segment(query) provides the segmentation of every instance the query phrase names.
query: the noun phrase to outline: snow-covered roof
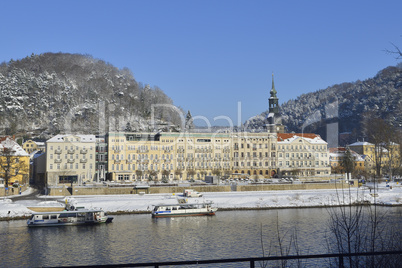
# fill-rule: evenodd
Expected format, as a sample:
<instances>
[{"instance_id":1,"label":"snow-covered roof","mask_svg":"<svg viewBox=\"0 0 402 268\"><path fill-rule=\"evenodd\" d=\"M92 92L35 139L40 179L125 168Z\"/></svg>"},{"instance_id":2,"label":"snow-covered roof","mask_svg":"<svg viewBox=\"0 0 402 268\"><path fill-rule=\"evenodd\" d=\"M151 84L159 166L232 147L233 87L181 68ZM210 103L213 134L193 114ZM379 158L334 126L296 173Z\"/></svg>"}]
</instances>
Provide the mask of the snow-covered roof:
<instances>
[{"instance_id":1,"label":"snow-covered roof","mask_svg":"<svg viewBox=\"0 0 402 268\"><path fill-rule=\"evenodd\" d=\"M95 135L83 135L77 134L79 135L71 134L59 134L55 136L46 141L49 143L50 142L69 142L67 141L76 142L96 142L96 138Z\"/></svg>"},{"instance_id":2,"label":"snow-covered roof","mask_svg":"<svg viewBox=\"0 0 402 268\"><path fill-rule=\"evenodd\" d=\"M335 148L331 148L329 149L330 155L330 157L344 157L347 150L345 147L339 147ZM355 161L364 161L364 160L361 155L352 150L350 150L351 153Z\"/></svg>"},{"instance_id":3,"label":"snow-covered roof","mask_svg":"<svg viewBox=\"0 0 402 268\"><path fill-rule=\"evenodd\" d=\"M2 152L4 148L8 148L12 150L14 152L13 155L16 156L29 156L29 154L16 142L12 139L8 137L1 139L0 145L0 149Z\"/></svg>"},{"instance_id":4,"label":"snow-covered roof","mask_svg":"<svg viewBox=\"0 0 402 268\"><path fill-rule=\"evenodd\" d=\"M355 143L348 145L351 146L370 146L374 144L367 142L355 142Z\"/></svg>"},{"instance_id":5,"label":"snow-covered roof","mask_svg":"<svg viewBox=\"0 0 402 268\"><path fill-rule=\"evenodd\" d=\"M311 144L327 144L327 142L322 139L319 135L310 133L303 133L299 134L295 133L278 133L277 136L278 140L278 144L289 144L293 142L298 139L301 139Z\"/></svg>"}]
</instances>

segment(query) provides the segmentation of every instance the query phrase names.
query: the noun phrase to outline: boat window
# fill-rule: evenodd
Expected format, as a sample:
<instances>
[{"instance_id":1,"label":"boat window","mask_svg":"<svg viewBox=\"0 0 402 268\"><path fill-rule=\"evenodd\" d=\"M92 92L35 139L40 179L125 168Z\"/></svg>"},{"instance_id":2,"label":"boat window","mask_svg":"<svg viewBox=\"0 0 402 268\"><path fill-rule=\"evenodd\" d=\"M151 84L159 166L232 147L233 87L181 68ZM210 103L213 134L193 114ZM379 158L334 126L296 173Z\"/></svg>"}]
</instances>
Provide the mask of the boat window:
<instances>
[{"instance_id":1,"label":"boat window","mask_svg":"<svg viewBox=\"0 0 402 268\"><path fill-rule=\"evenodd\" d=\"M57 215L51 215L51 219L57 219Z\"/></svg>"},{"instance_id":2,"label":"boat window","mask_svg":"<svg viewBox=\"0 0 402 268\"><path fill-rule=\"evenodd\" d=\"M62 213L64 214L60 214L59 218L75 217L77 217L77 213Z\"/></svg>"},{"instance_id":3,"label":"boat window","mask_svg":"<svg viewBox=\"0 0 402 268\"><path fill-rule=\"evenodd\" d=\"M169 211L171 210L171 207L166 207L166 210Z\"/></svg>"},{"instance_id":4,"label":"boat window","mask_svg":"<svg viewBox=\"0 0 402 268\"><path fill-rule=\"evenodd\" d=\"M43 215L42 218L44 220L49 219L49 215Z\"/></svg>"}]
</instances>

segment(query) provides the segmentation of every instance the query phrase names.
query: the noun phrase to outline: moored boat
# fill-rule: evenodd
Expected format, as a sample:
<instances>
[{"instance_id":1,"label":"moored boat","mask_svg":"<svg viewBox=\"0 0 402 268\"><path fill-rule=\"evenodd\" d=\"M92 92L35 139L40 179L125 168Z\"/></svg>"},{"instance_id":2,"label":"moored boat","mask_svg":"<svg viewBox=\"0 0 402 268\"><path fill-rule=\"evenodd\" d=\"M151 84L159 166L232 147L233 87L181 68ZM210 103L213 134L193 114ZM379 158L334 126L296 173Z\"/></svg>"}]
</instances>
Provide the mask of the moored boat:
<instances>
[{"instance_id":1,"label":"moored boat","mask_svg":"<svg viewBox=\"0 0 402 268\"><path fill-rule=\"evenodd\" d=\"M210 201L200 203L187 203L169 204L165 204L155 205L152 213L152 217L158 218L165 217L169 217L192 216L213 216L217 210L217 208L212 207L212 202Z\"/></svg>"},{"instance_id":2,"label":"moored boat","mask_svg":"<svg viewBox=\"0 0 402 268\"><path fill-rule=\"evenodd\" d=\"M50 212L39 212L33 213L28 221L27 220L28 227L53 226L83 225L88 225L112 222L113 218L107 215L103 210L99 209L79 209L75 210L71 210Z\"/></svg>"}]
</instances>

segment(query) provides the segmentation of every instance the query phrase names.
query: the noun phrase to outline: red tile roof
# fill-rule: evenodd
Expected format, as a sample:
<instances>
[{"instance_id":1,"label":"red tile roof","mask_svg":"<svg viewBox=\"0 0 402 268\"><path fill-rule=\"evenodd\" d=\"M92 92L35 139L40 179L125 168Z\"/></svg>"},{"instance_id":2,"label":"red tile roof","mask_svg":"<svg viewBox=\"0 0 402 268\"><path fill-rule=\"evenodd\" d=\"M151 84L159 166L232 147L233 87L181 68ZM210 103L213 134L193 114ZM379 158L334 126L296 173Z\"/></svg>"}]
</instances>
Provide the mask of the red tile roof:
<instances>
[{"instance_id":1,"label":"red tile roof","mask_svg":"<svg viewBox=\"0 0 402 268\"><path fill-rule=\"evenodd\" d=\"M313 139L317 137L321 138L320 137L320 135L311 133L278 133L277 136L277 140L279 141L283 141L287 139L291 138L295 136L308 138Z\"/></svg>"}]
</instances>

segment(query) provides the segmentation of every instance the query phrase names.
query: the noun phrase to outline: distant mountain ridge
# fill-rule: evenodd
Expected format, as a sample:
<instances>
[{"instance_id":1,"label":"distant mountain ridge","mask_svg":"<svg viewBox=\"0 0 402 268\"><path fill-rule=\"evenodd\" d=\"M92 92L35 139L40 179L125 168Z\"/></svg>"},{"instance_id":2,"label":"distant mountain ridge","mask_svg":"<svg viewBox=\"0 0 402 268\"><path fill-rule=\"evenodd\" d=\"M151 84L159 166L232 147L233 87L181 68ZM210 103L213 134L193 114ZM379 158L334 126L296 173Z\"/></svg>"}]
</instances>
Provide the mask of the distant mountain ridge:
<instances>
[{"instance_id":1,"label":"distant mountain ridge","mask_svg":"<svg viewBox=\"0 0 402 268\"><path fill-rule=\"evenodd\" d=\"M293 100L290 100L280 106L283 122L288 132L308 132L317 133L325 137L325 125L330 122L339 122L339 132L351 132L352 138L358 138L363 136L361 124L367 115L370 114L386 119L397 127L402 127L402 64L399 64L395 67L388 67L378 72L376 76L367 80L348 83L337 84L324 89L302 95ZM247 122L248 128L260 128L264 125L262 118L266 117L268 111L264 111L261 115L254 118ZM280 92L280 86L277 90Z\"/></svg>"},{"instance_id":2,"label":"distant mountain ridge","mask_svg":"<svg viewBox=\"0 0 402 268\"><path fill-rule=\"evenodd\" d=\"M144 86L136 81L131 71L126 68L119 69L102 60L96 59L88 55L61 53L46 53L39 55L32 55L23 59L0 64L0 134L14 134L18 133L27 136L47 138L53 135L63 132L101 134L107 131L117 131L126 129L136 131L148 131L151 126L150 122L155 122L162 128L171 125L180 125L180 109L173 106L173 102L160 88Z\"/></svg>"}]
</instances>

